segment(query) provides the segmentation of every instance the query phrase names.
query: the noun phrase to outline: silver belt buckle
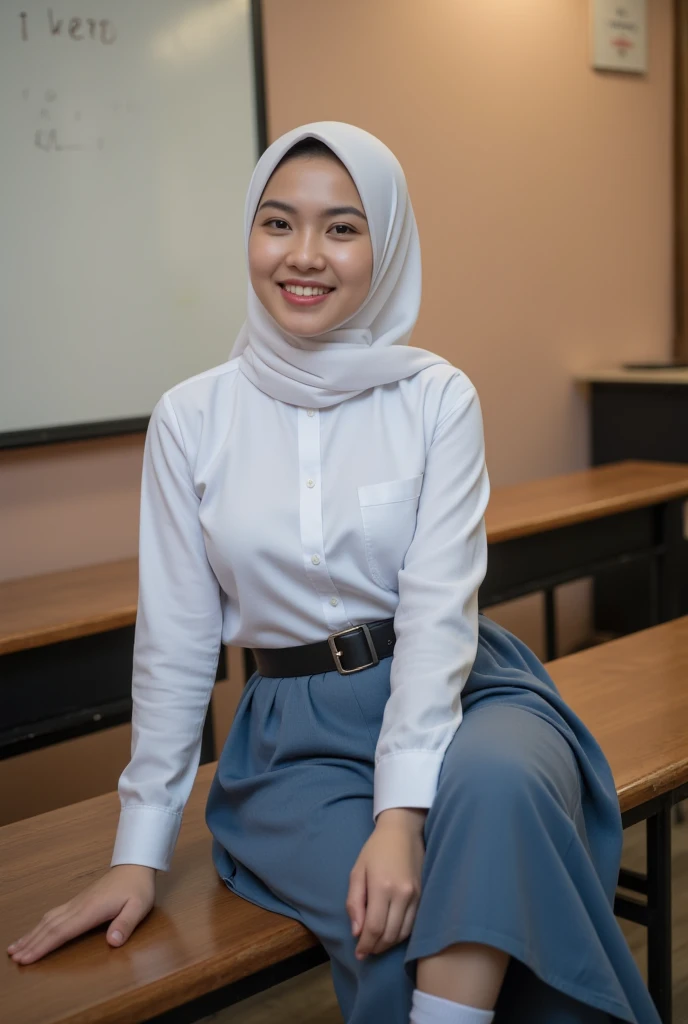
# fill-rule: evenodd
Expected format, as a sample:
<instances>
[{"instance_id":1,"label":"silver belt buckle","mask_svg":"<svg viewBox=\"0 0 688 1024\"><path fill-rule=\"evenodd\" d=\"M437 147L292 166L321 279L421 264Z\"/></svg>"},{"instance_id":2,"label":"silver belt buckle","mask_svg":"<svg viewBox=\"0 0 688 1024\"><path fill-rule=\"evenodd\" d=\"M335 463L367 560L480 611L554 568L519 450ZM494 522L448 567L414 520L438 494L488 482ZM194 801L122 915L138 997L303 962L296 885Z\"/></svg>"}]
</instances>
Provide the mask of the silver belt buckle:
<instances>
[{"instance_id":1,"label":"silver belt buckle","mask_svg":"<svg viewBox=\"0 0 688 1024\"><path fill-rule=\"evenodd\" d=\"M328 643L338 672L343 675L355 673L376 665L380 662L377 655L369 628L366 624L362 624L328 636ZM343 668L341 662L342 652L337 649L336 641L339 637L360 631L364 633L373 661L349 670Z\"/></svg>"}]
</instances>

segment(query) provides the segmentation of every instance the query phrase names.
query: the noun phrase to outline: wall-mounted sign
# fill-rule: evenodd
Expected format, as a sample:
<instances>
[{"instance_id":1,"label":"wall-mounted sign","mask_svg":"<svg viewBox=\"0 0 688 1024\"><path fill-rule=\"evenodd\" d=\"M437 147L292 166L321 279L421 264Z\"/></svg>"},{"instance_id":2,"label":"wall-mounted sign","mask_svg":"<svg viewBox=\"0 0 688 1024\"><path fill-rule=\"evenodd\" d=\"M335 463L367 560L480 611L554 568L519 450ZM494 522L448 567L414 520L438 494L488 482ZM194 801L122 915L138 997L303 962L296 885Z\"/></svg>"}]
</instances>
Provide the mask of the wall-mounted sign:
<instances>
[{"instance_id":1,"label":"wall-mounted sign","mask_svg":"<svg viewBox=\"0 0 688 1024\"><path fill-rule=\"evenodd\" d=\"M647 47L646 0L590 0L591 6L592 65L595 69L636 73L645 73L647 69Z\"/></svg>"}]
</instances>

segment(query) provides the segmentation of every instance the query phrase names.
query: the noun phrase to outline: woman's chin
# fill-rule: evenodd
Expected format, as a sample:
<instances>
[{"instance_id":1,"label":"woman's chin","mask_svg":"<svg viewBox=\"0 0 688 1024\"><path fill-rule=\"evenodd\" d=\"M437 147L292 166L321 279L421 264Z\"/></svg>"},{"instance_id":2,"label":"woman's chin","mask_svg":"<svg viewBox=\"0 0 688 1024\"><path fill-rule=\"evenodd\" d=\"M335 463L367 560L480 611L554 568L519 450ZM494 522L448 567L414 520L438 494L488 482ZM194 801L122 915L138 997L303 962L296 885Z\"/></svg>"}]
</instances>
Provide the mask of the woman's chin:
<instances>
[{"instance_id":1,"label":"woman's chin","mask_svg":"<svg viewBox=\"0 0 688 1024\"><path fill-rule=\"evenodd\" d=\"M289 316L277 315L277 311L271 310L271 315L281 329L290 334L303 339L315 338L327 332L334 326L335 322L331 317L325 318L301 313Z\"/></svg>"}]
</instances>

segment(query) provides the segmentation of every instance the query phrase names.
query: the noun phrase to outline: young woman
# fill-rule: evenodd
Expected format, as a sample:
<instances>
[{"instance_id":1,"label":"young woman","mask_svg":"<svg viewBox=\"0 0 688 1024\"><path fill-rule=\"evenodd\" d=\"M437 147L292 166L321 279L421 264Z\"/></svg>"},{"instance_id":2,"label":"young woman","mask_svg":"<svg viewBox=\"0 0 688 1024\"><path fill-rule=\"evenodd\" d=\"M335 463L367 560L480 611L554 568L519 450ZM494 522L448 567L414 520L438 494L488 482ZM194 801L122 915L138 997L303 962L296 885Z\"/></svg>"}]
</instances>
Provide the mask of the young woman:
<instances>
[{"instance_id":1,"label":"young woman","mask_svg":"<svg viewBox=\"0 0 688 1024\"><path fill-rule=\"evenodd\" d=\"M70 938L109 919L108 942L121 946L154 903L154 871L168 869L199 758L201 733L221 641L254 649L258 668L245 690L211 788L207 809L216 868L230 889L250 901L300 920L321 939L330 956L338 999L348 1024L509 1024L658 1023L658 1018L611 911L622 844L614 782L599 747L562 701L540 663L520 642L478 613L477 594L487 566L484 516L488 493L479 402L469 379L442 358L407 344L420 307L420 244L402 170L383 143L349 124L317 123L290 132L267 149L254 172L245 209L250 279L247 320L229 362L174 387L156 405L147 436L142 487L139 608L135 648L132 758L120 781L122 809L111 869L105 877L47 917L8 950L18 963L31 963Z\"/></svg>"}]
</instances>

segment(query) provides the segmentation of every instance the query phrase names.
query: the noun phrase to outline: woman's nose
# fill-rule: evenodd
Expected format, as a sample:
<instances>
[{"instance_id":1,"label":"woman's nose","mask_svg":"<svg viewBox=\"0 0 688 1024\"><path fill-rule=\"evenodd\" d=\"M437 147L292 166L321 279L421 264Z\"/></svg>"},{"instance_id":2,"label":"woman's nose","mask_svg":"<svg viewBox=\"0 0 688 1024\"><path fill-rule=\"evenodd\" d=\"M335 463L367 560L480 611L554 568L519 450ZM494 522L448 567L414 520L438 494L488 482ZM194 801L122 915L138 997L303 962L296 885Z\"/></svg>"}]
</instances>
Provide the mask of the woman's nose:
<instances>
[{"instance_id":1,"label":"woman's nose","mask_svg":"<svg viewBox=\"0 0 688 1024\"><path fill-rule=\"evenodd\" d=\"M294 238L294 243L287 257L286 263L301 271L305 271L310 269L323 270L326 265L326 261L318 243L318 238L308 232Z\"/></svg>"}]
</instances>

